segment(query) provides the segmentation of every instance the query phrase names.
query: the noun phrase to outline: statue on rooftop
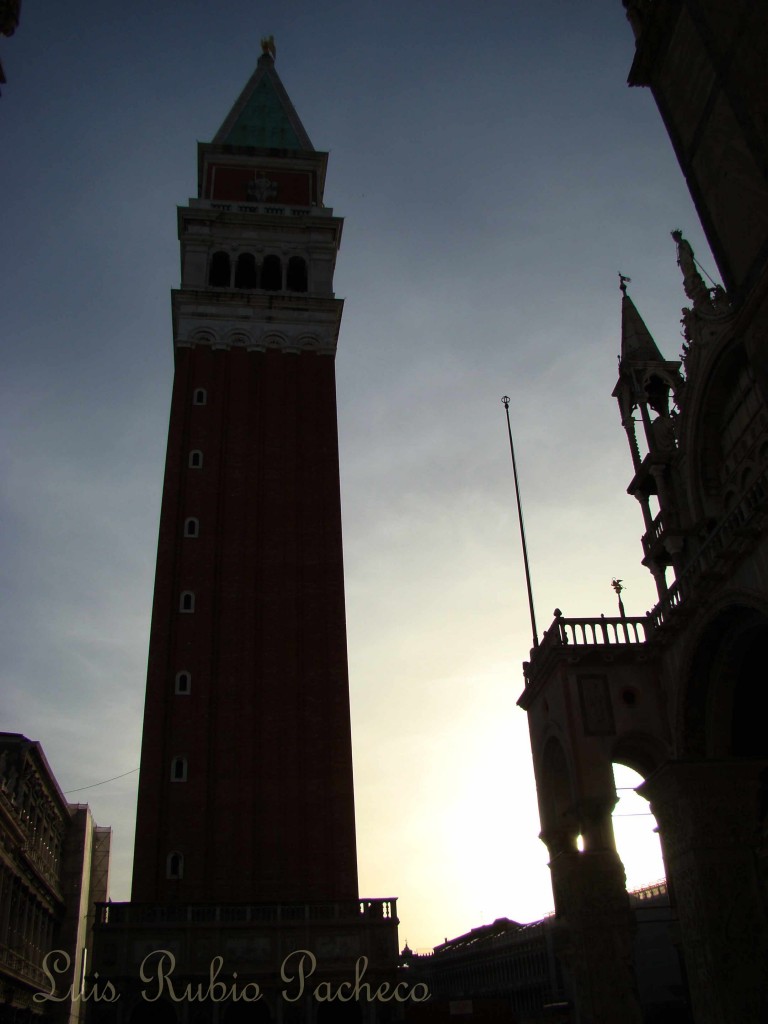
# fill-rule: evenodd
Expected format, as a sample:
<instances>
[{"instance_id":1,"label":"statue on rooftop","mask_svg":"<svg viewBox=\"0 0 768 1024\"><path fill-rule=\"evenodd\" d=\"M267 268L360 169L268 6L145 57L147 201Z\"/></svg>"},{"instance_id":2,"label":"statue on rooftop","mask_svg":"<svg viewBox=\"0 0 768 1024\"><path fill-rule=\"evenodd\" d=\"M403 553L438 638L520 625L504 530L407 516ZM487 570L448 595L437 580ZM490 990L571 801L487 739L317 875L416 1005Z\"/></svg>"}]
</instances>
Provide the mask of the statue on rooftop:
<instances>
[{"instance_id":1,"label":"statue on rooftop","mask_svg":"<svg viewBox=\"0 0 768 1024\"><path fill-rule=\"evenodd\" d=\"M681 231L678 229L671 232L673 238L677 246L678 262L684 277L684 289L686 294L693 302L694 308L709 303L709 291L703 279L698 270L691 245L683 236Z\"/></svg>"}]
</instances>

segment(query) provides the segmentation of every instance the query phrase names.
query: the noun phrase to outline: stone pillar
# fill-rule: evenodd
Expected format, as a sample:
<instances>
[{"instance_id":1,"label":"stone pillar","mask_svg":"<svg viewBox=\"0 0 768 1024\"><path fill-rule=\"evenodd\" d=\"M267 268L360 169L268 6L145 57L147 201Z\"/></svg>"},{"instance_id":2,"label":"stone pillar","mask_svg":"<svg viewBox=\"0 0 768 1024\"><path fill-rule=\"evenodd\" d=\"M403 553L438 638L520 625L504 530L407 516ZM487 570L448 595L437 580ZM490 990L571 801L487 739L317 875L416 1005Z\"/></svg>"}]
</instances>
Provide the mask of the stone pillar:
<instances>
[{"instance_id":1,"label":"stone pillar","mask_svg":"<svg viewBox=\"0 0 768 1024\"><path fill-rule=\"evenodd\" d=\"M765 878L768 816L768 761L742 760L668 762L638 789L651 803L661 834L668 874L674 890L694 1016L696 1024L762 1024L768 1017L768 904Z\"/></svg>"},{"instance_id":2,"label":"stone pillar","mask_svg":"<svg viewBox=\"0 0 768 1024\"><path fill-rule=\"evenodd\" d=\"M557 920L555 949L571 976L578 1012L578 1024L641 1024L642 1016L637 996L633 967L633 936L635 924L626 892L624 868L617 853L609 848L581 852L566 849L556 852L550 863L552 874Z\"/></svg>"}]
</instances>

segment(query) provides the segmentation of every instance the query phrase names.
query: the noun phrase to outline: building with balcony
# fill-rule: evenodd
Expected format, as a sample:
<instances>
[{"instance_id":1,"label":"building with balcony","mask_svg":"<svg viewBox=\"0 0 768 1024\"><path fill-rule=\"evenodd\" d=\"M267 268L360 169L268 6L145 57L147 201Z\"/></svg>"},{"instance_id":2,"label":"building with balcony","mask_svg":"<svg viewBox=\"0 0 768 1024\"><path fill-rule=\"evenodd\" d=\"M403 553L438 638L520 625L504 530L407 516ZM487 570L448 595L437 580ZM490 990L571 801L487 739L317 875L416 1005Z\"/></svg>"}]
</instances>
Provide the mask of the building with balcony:
<instances>
[{"instance_id":1,"label":"building with balcony","mask_svg":"<svg viewBox=\"0 0 768 1024\"><path fill-rule=\"evenodd\" d=\"M78 1024L84 1017L84 1004L66 994L73 984L76 988L86 969L92 945L95 901L106 900L111 830L95 826L88 806L68 804L48 764L40 744L19 734L1 733L0 738L0 1023L5 1024L27 1024L34 1020L53 1020L63 1024ZM52 994L50 977L44 969L46 956L57 950L56 1001L41 999L43 994Z\"/></svg>"},{"instance_id":2,"label":"building with balcony","mask_svg":"<svg viewBox=\"0 0 768 1024\"><path fill-rule=\"evenodd\" d=\"M637 41L629 84L650 88L659 107L722 277L723 285L706 284L691 247L678 229L673 232L681 281L684 342L680 359L669 358L651 336L623 282L619 376L614 393L629 446L632 473L627 492L638 501L643 519L642 560L654 577L659 602L644 618L570 618L559 611L525 667L525 689L518 702L528 712L543 838L549 850L557 920L564 938L559 952L569 972L581 1021L641 1021L632 939L635 927L610 818L616 799L611 764L624 763L645 776L641 791L656 818L696 1024L764 1021L768 1013L768 742L761 718L765 644L768 639L768 120L766 116L768 21L759 5L742 0L623 0Z\"/></svg>"}]
</instances>

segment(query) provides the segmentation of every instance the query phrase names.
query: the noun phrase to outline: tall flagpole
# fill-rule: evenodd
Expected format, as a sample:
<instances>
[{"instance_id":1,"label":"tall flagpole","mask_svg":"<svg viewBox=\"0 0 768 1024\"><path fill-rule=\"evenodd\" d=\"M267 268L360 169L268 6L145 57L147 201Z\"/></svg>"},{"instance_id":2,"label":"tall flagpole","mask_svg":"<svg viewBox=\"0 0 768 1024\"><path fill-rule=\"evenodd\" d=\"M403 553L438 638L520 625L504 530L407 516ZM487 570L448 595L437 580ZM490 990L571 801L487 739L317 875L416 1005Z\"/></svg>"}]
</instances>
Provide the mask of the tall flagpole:
<instances>
[{"instance_id":1,"label":"tall flagpole","mask_svg":"<svg viewBox=\"0 0 768 1024\"><path fill-rule=\"evenodd\" d=\"M505 408L514 479L524 564L534 648L539 646L537 632L530 573L519 485L509 412L510 397L504 395L501 400Z\"/></svg>"}]
</instances>

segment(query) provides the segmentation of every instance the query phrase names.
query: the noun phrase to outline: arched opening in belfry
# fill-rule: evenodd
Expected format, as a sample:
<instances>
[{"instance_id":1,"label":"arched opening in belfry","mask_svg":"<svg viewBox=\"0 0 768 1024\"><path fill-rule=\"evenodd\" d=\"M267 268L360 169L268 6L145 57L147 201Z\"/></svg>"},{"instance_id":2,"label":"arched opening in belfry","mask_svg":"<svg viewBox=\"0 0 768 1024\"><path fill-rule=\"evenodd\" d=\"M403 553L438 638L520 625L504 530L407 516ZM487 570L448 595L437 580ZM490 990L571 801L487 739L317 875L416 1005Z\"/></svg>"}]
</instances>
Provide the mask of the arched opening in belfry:
<instances>
[{"instance_id":1,"label":"arched opening in belfry","mask_svg":"<svg viewBox=\"0 0 768 1024\"><path fill-rule=\"evenodd\" d=\"M210 261L209 272L209 285L215 287L229 287L231 274L230 259L229 254L223 251L218 251L213 254Z\"/></svg>"},{"instance_id":2,"label":"arched opening in belfry","mask_svg":"<svg viewBox=\"0 0 768 1024\"><path fill-rule=\"evenodd\" d=\"M634 791L646 780L640 772L622 763L614 762L612 766L616 788L617 800L612 816L613 828L617 852L624 866L627 890L631 892L666 878L657 823L647 800Z\"/></svg>"},{"instance_id":3,"label":"arched opening in belfry","mask_svg":"<svg viewBox=\"0 0 768 1024\"><path fill-rule=\"evenodd\" d=\"M287 289L291 291L300 292L306 292L308 287L307 266L306 261L301 257L293 256L288 260L287 281Z\"/></svg>"},{"instance_id":4,"label":"arched opening in belfry","mask_svg":"<svg viewBox=\"0 0 768 1024\"><path fill-rule=\"evenodd\" d=\"M242 253L238 256L235 273L235 288L242 289L255 289L258 284L256 259L252 253Z\"/></svg>"},{"instance_id":5,"label":"arched opening in belfry","mask_svg":"<svg viewBox=\"0 0 768 1024\"><path fill-rule=\"evenodd\" d=\"M261 289L269 291L278 291L282 289L282 264L279 257L275 255L267 255L264 259L261 271Z\"/></svg>"}]
</instances>

